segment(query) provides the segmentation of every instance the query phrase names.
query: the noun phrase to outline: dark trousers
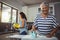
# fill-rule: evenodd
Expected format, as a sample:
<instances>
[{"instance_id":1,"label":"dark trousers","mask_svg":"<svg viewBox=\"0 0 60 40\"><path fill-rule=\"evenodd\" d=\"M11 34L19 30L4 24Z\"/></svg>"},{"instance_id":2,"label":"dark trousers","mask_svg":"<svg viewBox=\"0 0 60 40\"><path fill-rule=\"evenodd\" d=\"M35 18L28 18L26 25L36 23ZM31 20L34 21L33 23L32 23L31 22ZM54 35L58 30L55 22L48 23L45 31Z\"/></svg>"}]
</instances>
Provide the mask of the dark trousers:
<instances>
[{"instance_id":1,"label":"dark trousers","mask_svg":"<svg viewBox=\"0 0 60 40\"><path fill-rule=\"evenodd\" d=\"M27 32L26 31L22 31L24 32L20 33L20 35L27 35Z\"/></svg>"}]
</instances>

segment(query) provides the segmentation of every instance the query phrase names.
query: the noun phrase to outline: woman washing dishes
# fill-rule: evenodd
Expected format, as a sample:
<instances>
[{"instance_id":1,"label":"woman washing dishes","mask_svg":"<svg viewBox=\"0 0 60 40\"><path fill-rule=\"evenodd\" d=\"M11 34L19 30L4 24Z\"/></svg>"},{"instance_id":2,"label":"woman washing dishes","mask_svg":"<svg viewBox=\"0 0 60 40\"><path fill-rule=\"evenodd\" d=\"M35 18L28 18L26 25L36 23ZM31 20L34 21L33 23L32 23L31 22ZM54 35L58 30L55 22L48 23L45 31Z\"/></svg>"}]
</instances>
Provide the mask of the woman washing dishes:
<instances>
[{"instance_id":1,"label":"woman washing dishes","mask_svg":"<svg viewBox=\"0 0 60 40\"><path fill-rule=\"evenodd\" d=\"M27 20L26 16L22 11L20 14L20 22L19 22L21 27L20 27L19 31L20 29L20 34L23 35L27 35Z\"/></svg>"},{"instance_id":2,"label":"woman washing dishes","mask_svg":"<svg viewBox=\"0 0 60 40\"><path fill-rule=\"evenodd\" d=\"M19 24L13 25L16 26L15 29L18 30L20 35L27 35L27 19L24 13L22 12L20 12L20 15ZM20 26L20 27L19 28L19 26ZM17 28L19 29L16 29Z\"/></svg>"}]
</instances>

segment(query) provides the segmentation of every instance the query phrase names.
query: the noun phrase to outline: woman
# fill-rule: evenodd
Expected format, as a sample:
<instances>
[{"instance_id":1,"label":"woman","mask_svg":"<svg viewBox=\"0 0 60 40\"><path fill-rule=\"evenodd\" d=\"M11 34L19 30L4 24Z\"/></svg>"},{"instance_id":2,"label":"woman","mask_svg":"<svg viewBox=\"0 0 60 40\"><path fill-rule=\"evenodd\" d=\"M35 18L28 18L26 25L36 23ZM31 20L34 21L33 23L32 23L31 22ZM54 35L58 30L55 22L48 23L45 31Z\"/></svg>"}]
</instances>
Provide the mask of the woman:
<instances>
[{"instance_id":1,"label":"woman","mask_svg":"<svg viewBox=\"0 0 60 40\"><path fill-rule=\"evenodd\" d=\"M20 29L19 27L20 35L26 35L27 33L27 20L26 15L22 12L20 12L20 23L19 21L20 25Z\"/></svg>"}]
</instances>

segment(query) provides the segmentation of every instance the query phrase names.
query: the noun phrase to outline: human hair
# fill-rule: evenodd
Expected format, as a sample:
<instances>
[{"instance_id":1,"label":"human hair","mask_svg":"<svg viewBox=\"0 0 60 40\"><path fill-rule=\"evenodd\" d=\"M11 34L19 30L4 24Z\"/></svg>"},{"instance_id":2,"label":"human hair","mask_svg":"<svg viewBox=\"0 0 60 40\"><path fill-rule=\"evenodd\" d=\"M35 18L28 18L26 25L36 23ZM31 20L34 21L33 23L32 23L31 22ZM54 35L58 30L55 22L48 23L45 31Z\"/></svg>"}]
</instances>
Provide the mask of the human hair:
<instances>
[{"instance_id":1,"label":"human hair","mask_svg":"<svg viewBox=\"0 0 60 40\"><path fill-rule=\"evenodd\" d=\"M49 8L49 3L45 1L40 4L40 9L44 4L44 6L48 6Z\"/></svg>"},{"instance_id":2,"label":"human hair","mask_svg":"<svg viewBox=\"0 0 60 40\"><path fill-rule=\"evenodd\" d=\"M26 15L22 12L20 12L21 17L27 20Z\"/></svg>"}]
</instances>

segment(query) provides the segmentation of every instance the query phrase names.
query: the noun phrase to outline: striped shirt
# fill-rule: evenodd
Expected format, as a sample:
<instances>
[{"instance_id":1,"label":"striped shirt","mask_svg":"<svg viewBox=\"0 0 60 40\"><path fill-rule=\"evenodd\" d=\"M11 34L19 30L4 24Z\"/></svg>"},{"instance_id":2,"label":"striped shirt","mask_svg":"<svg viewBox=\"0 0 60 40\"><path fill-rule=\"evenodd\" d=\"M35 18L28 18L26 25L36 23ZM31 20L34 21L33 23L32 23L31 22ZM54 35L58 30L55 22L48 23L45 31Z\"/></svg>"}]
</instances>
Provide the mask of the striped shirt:
<instances>
[{"instance_id":1,"label":"striped shirt","mask_svg":"<svg viewBox=\"0 0 60 40\"><path fill-rule=\"evenodd\" d=\"M56 21L56 18L54 16L50 15L49 14L47 18L42 18L44 17L40 16L40 14L38 15L37 16L34 21L34 26L38 28L38 32L42 35L46 35L51 32L54 27L55 29L57 25Z\"/></svg>"}]
</instances>

